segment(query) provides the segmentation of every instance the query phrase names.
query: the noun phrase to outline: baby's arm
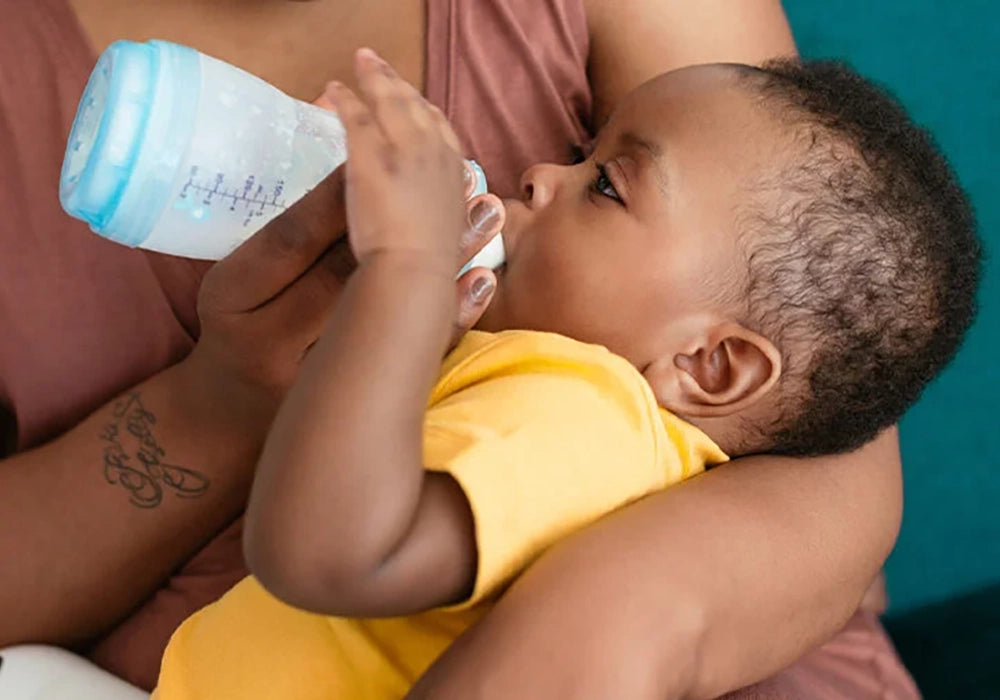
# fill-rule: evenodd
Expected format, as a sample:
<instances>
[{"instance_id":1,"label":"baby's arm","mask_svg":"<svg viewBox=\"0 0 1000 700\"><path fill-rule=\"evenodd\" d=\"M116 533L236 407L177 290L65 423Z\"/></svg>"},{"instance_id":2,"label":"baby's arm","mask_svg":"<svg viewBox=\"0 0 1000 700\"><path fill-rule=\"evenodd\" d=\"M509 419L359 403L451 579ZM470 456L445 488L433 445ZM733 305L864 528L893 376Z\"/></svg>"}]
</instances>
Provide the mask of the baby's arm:
<instances>
[{"instance_id":1,"label":"baby's arm","mask_svg":"<svg viewBox=\"0 0 1000 700\"><path fill-rule=\"evenodd\" d=\"M357 73L366 104L341 86L331 93L347 129L350 158L347 165L349 231L358 265L322 337L311 351L271 430L260 460L248 508L244 543L249 568L270 591L290 604L323 613L359 616L404 614L463 599L470 591L477 562L472 519L465 495L449 475L425 472L422 459L422 430L425 408L451 332L460 236L463 229L462 170L455 137L439 113L373 55L358 52Z\"/></svg>"}]
</instances>

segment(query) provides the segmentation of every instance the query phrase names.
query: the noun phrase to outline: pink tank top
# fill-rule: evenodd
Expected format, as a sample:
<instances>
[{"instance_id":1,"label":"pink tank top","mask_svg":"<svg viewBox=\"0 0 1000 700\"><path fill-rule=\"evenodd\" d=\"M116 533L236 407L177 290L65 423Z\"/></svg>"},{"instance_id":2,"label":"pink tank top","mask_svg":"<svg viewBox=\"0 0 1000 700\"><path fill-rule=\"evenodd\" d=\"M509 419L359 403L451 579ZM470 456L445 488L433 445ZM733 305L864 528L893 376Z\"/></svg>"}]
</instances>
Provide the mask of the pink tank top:
<instances>
[{"instance_id":1,"label":"pink tank top","mask_svg":"<svg viewBox=\"0 0 1000 700\"><path fill-rule=\"evenodd\" d=\"M197 338L196 293L206 264L124 248L101 239L61 211L57 193L63 150L80 94L96 58L64 0L0 0L0 213L0 455L44 443L69 428L118 393L184 357ZM484 165L493 190L504 197L516 194L521 171L537 161L567 159L570 145L587 139L591 100L586 74L588 38L582 0L427 0L427 97L443 109L468 147L468 154ZM219 596L243 575L237 526L215 540L126 622L93 650L97 661L146 688L155 681L159 658L171 631L190 613Z\"/></svg>"}]
</instances>

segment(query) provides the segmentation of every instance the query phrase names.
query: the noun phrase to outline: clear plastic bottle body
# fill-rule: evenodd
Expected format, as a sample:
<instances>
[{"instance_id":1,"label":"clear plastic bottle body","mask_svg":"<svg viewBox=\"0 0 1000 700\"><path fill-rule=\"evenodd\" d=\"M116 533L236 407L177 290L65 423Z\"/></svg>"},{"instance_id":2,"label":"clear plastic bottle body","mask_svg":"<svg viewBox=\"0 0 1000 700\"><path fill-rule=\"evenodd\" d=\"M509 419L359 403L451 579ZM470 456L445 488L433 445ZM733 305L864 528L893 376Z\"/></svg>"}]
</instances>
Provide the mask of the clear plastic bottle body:
<instances>
[{"instance_id":1,"label":"clear plastic bottle body","mask_svg":"<svg viewBox=\"0 0 1000 700\"><path fill-rule=\"evenodd\" d=\"M102 54L86 88L70 136L60 184L60 198L67 212L88 222L96 233L124 244L193 258L220 259L311 189L346 159L345 133L335 114L296 100L246 71L183 46L157 41L140 44L124 41L113 44Z\"/></svg>"},{"instance_id":2,"label":"clear plastic bottle body","mask_svg":"<svg viewBox=\"0 0 1000 700\"><path fill-rule=\"evenodd\" d=\"M167 204L147 239L140 244L144 248L188 257L221 258L311 190L346 159L345 135L340 120L332 113L291 98L265 82L213 58L201 54L201 91L192 137L172 183Z\"/></svg>"},{"instance_id":3,"label":"clear plastic bottle body","mask_svg":"<svg viewBox=\"0 0 1000 700\"><path fill-rule=\"evenodd\" d=\"M180 45L155 40L142 44L122 40L111 45L100 57L82 97L69 139L60 182L60 200L68 213L87 222L96 233L123 244L180 256L215 260L222 258L307 193L347 159L346 136L340 119L333 113L292 98L266 82L234 66ZM498 266L505 256L499 235L472 261L476 265ZM485 174L473 163L478 180L476 194L486 192Z\"/></svg>"}]
</instances>

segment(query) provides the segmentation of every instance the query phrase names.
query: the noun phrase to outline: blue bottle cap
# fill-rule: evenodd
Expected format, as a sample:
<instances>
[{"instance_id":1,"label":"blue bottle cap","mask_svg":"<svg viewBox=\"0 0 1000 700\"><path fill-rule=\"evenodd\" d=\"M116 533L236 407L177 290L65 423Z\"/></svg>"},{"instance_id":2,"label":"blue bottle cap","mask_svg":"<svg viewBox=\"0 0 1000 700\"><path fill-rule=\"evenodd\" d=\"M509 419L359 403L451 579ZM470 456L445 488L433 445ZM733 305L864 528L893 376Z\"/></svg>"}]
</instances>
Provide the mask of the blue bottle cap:
<instances>
[{"instance_id":1,"label":"blue bottle cap","mask_svg":"<svg viewBox=\"0 0 1000 700\"><path fill-rule=\"evenodd\" d=\"M129 246L139 245L150 233L166 202L174 173L165 171L179 162L192 126L197 100L198 54L192 49L162 42L139 43L120 41L113 44L101 55L82 96L69 138L60 179L60 200L67 213L86 222L96 233Z\"/></svg>"}]
</instances>

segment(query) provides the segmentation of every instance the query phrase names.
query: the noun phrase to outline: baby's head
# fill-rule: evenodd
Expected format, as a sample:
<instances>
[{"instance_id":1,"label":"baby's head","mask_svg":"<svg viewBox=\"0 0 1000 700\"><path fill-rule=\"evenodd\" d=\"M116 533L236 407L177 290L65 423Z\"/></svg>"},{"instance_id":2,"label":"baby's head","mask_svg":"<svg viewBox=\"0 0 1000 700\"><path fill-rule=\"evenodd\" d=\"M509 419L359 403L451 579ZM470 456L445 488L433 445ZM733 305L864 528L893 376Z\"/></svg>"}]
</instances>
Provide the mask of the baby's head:
<instances>
[{"instance_id":1,"label":"baby's head","mask_svg":"<svg viewBox=\"0 0 1000 700\"><path fill-rule=\"evenodd\" d=\"M956 351L974 315L980 251L968 202L928 134L915 126L892 99L840 64L779 62L762 69L726 64L691 67L654 78L626 97L598 137L587 160L571 166L537 165L522 176L522 200L507 202L506 261L496 295L480 326L485 329L522 328L552 331L606 346L631 361L647 378L661 405L703 428L732 455L766 451L793 454L829 453L853 449L896 421Z\"/></svg>"}]
</instances>

